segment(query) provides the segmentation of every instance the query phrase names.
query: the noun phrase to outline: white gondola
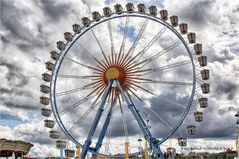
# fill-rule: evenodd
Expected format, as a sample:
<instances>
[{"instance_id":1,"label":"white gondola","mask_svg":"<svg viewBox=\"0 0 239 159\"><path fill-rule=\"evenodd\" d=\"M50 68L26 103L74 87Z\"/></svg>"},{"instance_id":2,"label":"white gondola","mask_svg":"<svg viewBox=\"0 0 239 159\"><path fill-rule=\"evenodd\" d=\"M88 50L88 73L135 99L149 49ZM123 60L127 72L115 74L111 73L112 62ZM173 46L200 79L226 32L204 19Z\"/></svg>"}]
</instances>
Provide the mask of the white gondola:
<instances>
[{"instance_id":1,"label":"white gondola","mask_svg":"<svg viewBox=\"0 0 239 159\"><path fill-rule=\"evenodd\" d=\"M53 139L58 139L60 136L60 132L55 130L51 130L50 132L49 130L49 137Z\"/></svg>"},{"instance_id":2,"label":"white gondola","mask_svg":"<svg viewBox=\"0 0 239 159\"><path fill-rule=\"evenodd\" d=\"M51 80L51 75L47 73L43 73L42 76L42 80L46 82L50 82Z\"/></svg>"},{"instance_id":3,"label":"white gondola","mask_svg":"<svg viewBox=\"0 0 239 159\"><path fill-rule=\"evenodd\" d=\"M201 85L202 93L205 94L211 93L210 92L210 84L206 83L202 84Z\"/></svg>"},{"instance_id":4,"label":"white gondola","mask_svg":"<svg viewBox=\"0 0 239 159\"><path fill-rule=\"evenodd\" d=\"M170 19L171 24L173 27L177 27L178 25L178 16L171 16Z\"/></svg>"},{"instance_id":5,"label":"white gondola","mask_svg":"<svg viewBox=\"0 0 239 159\"><path fill-rule=\"evenodd\" d=\"M202 112L196 111L198 112L194 112L195 121L198 122L204 121L203 120L203 112Z\"/></svg>"},{"instance_id":6,"label":"white gondola","mask_svg":"<svg viewBox=\"0 0 239 159\"><path fill-rule=\"evenodd\" d=\"M201 70L200 72L203 80L208 80L210 77L209 70L207 69L203 69L205 70Z\"/></svg>"},{"instance_id":7,"label":"white gondola","mask_svg":"<svg viewBox=\"0 0 239 159\"><path fill-rule=\"evenodd\" d=\"M75 150L67 149L65 149L65 157L66 157L70 158L75 157Z\"/></svg>"},{"instance_id":8,"label":"white gondola","mask_svg":"<svg viewBox=\"0 0 239 159\"><path fill-rule=\"evenodd\" d=\"M178 142L179 146L186 146L187 144L187 139L182 137L180 137L179 139L178 137Z\"/></svg>"},{"instance_id":9,"label":"white gondola","mask_svg":"<svg viewBox=\"0 0 239 159\"><path fill-rule=\"evenodd\" d=\"M67 41L71 41L73 37L73 35L69 32L65 32L64 35L64 39Z\"/></svg>"},{"instance_id":10,"label":"white gondola","mask_svg":"<svg viewBox=\"0 0 239 159\"><path fill-rule=\"evenodd\" d=\"M64 50L65 46L65 43L62 41L58 41L57 43L56 41L57 47L59 50Z\"/></svg>"},{"instance_id":11,"label":"white gondola","mask_svg":"<svg viewBox=\"0 0 239 159\"><path fill-rule=\"evenodd\" d=\"M207 56L201 56L197 58L199 59L198 60L201 67L203 67L207 66Z\"/></svg>"},{"instance_id":12,"label":"white gondola","mask_svg":"<svg viewBox=\"0 0 239 159\"><path fill-rule=\"evenodd\" d=\"M101 19L101 16L99 12L95 11L93 13L92 11L92 16L93 20L98 21Z\"/></svg>"},{"instance_id":13,"label":"white gondola","mask_svg":"<svg viewBox=\"0 0 239 159\"><path fill-rule=\"evenodd\" d=\"M48 128L53 128L55 125L55 121L47 119L45 120L44 121L44 126Z\"/></svg>"},{"instance_id":14,"label":"white gondola","mask_svg":"<svg viewBox=\"0 0 239 159\"><path fill-rule=\"evenodd\" d=\"M76 33L80 33L81 32L81 28L79 24L74 24L73 26L72 24L73 31Z\"/></svg>"},{"instance_id":15,"label":"white gondola","mask_svg":"<svg viewBox=\"0 0 239 159\"><path fill-rule=\"evenodd\" d=\"M145 10L146 8L144 4L139 4L137 5L138 11L138 12L143 13L145 13Z\"/></svg>"},{"instance_id":16,"label":"white gondola","mask_svg":"<svg viewBox=\"0 0 239 159\"><path fill-rule=\"evenodd\" d=\"M43 93L49 93L50 91L50 87L46 85L42 85L44 84L40 85L40 91Z\"/></svg>"},{"instance_id":17,"label":"white gondola","mask_svg":"<svg viewBox=\"0 0 239 159\"><path fill-rule=\"evenodd\" d=\"M168 14L167 10L162 10L161 9L160 14L161 19L165 21L168 20Z\"/></svg>"},{"instance_id":18,"label":"white gondola","mask_svg":"<svg viewBox=\"0 0 239 159\"><path fill-rule=\"evenodd\" d=\"M40 103L44 105L49 105L50 100L49 99L49 98L41 96L40 99Z\"/></svg>"},{"instance_id":19,"label":"white gondola","mask_svg":"<svg viewBox=\"0 0 239 159\"><path fill-rule=\"evenodd\" d=\"M112 11L109 7L105 7L104 9L103 7L103 12L106 17L110 17L112 15Z\"/></svg>"},{"instance_id":20,"label":"white gondola","mask_svg":"<svg viewBox=\"0 0 239 159\"><path fill-rule=\"evenodd\" d=\"M56 148L61 149L65 149L66 147L67 142L62 140L56 140Z\"/></svg>"},{"instance_id":21,"label":"white gondola","mask_svg":"<svg viewBox=\"0 0 239 159\"><path fill-rule=\"evenodd\" d=\"M134 7L133 3L127 3L126 6L127 11L130 13L134 11Z\"/></svg>"},{"instance_id":22,"label":"white gondola","mask_svg":"<svg viewBox=\"0 0 239 159\"><path fill-rule=\"evenodd\" d=\"M192 44L196 42L196 34L194 33L188 33L187 36L189 43Z\"/></svg>"},{"instance_id":23,"label":"white gondola","mask_svg":"<svg viewBox=\"0 0 239 159\"><path fill-rule=\"evenodd\" d=\"M196 44L192 47L194 47L195 54L198 55L202 54L202 44L196 43L198 44Z\"/></svg>"},{"instance_id":24,"label":"white gondola","mask_svg":"<svg viewBox=\"0 0 239 159\"><path fill-rule=\"evenodd\" d=\"M169 148L166 148L166 153L168 157L175 157L176 155L176 149L171 147L167 147Z\"/></svg>"},{"instance_id":25,"label":"white gondola","mask_svg":"<svg viewBox=\"0 0 239 159\"><path fill-rule=\"evenodd\" d=\"M46 69L50 71L53 71L54 69L54 64L51 62L49 61L45 63L46 65Z\"/></svg>"},{"instance_id":26,"label":"white gondola","mask_svg":"<svg viewBox=\"0 0 239 159\"><path fill-rule=\"evenodd\" d=\"M150 14L154 16L157 16L157 7L155 6L150 6L149 9Z\"/></svg>"},{"instance_id":27,"label":"white gondola","mask_svg":"<svg viewBox=\"0 0 239 159\"><path fill-rule=\"evenodd\" d=\"M188 32L188 25L186 23L183 23L179 24L179 26L181 34L187 34Z\"/></svg>"},{"instance_id":28,"label":"white gondola","mask_svg":"<svg viewBox=\"0 0 239 159\"><path fill-rule=\"evenodd\" d=\"M208 107L208 99L204 97L200 98L198 100L200 107L200 108L204 108Z\"/></svg>"},{"instance_id":29,"label":"white gondola","mask_svg":"<svg viewBox=\"0 0 239 159\"><path fill-rule=\"evenodd\" d=\"M91 22L89 18L87 17L83 17L82 20L82 24L87 27L89 26Z\"/></svg>"},{"instance_id":30,"label":"white gondola","mask_svg":"<svg viewBox=\"0 0 239 159\"><path fill-rule=\"evenodd\" d=\"M115 12L118 14L121 14L123 11L123 9L121 5L119 4L117 4L113 7L115 8Z\"/></svg>"},{"instance_id":31,"label":"white gondola","mask_svg":"<svg viewBox=\"0 0 239 159\"><path fill-rule=\"evenodd\" d=\"M188 134L191 135L195 135L196 131L196 126L194 125L188 125L187 128Z\"/></svg>"},{"instance_id":32,"label":"white gondola","mask_svg":"<svg viewBox=\"0 0 239 159\"><path fill-rule=\"evenodd\" d=\"M51 115L51 111L52 113L51 109L46 108L42 108L41 111L41 115L46 117L50 117Z\"/></svg>"},{"instance_id":33,"label":"white gondola","mask_svg":"<svg viewBox=\"0 0 239 159\"><path fill-rule=\"evenodd\" d=\"M60 55L59 53L55 51L51 51L50 54L51 54L51 58L54 60L58 60L58 59Z\"/></svg>"}]
</instances>

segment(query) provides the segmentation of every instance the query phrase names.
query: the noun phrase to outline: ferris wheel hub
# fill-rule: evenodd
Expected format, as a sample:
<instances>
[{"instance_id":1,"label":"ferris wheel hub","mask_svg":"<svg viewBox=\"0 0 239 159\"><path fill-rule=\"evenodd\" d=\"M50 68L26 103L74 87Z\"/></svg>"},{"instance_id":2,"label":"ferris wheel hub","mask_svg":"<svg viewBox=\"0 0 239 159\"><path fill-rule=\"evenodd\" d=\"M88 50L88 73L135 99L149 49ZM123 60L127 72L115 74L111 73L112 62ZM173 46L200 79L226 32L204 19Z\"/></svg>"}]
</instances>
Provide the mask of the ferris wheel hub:
<instances>
[{"instance_id":1,"label":"ferris wheel hub","mask_svg":"<svg viewBox=\"0 0 239 159\"><path fill-rule=\"evenodd\" d=\"M124 82L126 78L126 74L124 70L121 66L111 66L107 69L106 70L104 74L104 82L107 83L108 83L109 80L113 80L117 79L121 84L124 83Z\"/></svg>"}]
</instances>

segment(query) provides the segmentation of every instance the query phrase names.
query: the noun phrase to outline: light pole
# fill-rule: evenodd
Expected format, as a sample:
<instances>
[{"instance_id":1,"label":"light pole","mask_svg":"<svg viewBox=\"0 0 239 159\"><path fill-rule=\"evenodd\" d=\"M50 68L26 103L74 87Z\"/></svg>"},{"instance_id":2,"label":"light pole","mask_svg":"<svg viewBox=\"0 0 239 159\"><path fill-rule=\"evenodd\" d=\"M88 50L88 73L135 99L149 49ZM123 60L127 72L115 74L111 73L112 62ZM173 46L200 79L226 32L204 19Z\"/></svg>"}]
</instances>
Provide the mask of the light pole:
<instances>
[{"instance_id":1,"label":"light pole","mask_svg":"<svg viewBox=\"0 0 239 159\"><path fill-rule=\"evenodd\" d=\"M237 135L236 144L237 158L239 158L239 110L235 115L237 122L236 120L237 128L237 133L236 131Z\"/></svg>"}]
</instances>

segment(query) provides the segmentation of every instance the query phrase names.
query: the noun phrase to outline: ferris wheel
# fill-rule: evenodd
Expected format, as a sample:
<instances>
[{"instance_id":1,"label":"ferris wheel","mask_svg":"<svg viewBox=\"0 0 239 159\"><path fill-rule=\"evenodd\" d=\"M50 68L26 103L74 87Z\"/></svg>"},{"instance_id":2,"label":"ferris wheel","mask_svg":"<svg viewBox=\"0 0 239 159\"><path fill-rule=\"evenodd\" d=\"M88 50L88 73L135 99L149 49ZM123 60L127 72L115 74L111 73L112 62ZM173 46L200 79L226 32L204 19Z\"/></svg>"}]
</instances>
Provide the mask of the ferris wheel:
<instances>
[{"instance_id":1,"label":"ferris wheel","mask_svg":"<svg viewBox=\"0 0 239 159\"><path fill-rule=\"evenodd\" d=\"M144 4L138 4L136 8L132 3L128 3L124 9L119 3L114 6L114 11L107 7L103 8L103 15L96 11L92 13L92 18L82 17L82 24L73 24L73 32L64 33L64 41L57 41L57 50L51 52L51 60L46 63L47 72L42 74L43 83L40 87L43 94L40 98L40 102L43 106L40 113L47 118L44 122L46 127L51 128L48 135L55 140L58 148L65 149L67 144L66 138L82 149L80 158L85 158L89 151L94 155L128 157L143 152L134 145L139 141L139 136L143 137L149 144L148 149L154 153L156 158L165 156L159 146L167 139L178 135L178 129L186 117L193 103L198 102L201 108L206 108L208 99L200 95L199 88L204 95L210 93L210 85L203 80L209 80L209 70L204 68L207 64L207 57L202 55L202 44L196 43L196 34L188 31L188 24L180 23L176 15L168 16L167 10L158 11L156 6L150 6L147 11ZM196 122L203 121L203 112L197 110L194 114ZM181 146L186 146L186 139L181 132L177 142ZM186 127L191 136L195 133L196 125L191 124ZM67 149L65 151L67 157L74 157L75 151ZM199 98L196 100L195 92ZM63 135L65 139L60 139Z\"/></svg>"}]
</instances>

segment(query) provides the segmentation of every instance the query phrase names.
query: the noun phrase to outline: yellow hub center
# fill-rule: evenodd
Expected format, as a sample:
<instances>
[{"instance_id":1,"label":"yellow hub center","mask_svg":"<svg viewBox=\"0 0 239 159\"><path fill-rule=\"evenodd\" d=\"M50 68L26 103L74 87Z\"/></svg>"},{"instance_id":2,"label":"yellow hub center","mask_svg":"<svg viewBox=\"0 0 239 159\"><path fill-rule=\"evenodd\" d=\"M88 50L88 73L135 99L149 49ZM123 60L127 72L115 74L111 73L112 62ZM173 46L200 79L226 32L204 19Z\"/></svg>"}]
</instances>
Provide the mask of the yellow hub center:
<instances>
[{"instance_id":1,"label":"yellow hub center","mask_svg":"<svg viewBox=\"0 0 239 159\"><path fill-rule=\"evenodd\" d=\"M118 78L120 73L118 69L116 67L112 67L108 69L105 74L106 78L109 80L117 79Z\"/></svg>"}]
</instances>

